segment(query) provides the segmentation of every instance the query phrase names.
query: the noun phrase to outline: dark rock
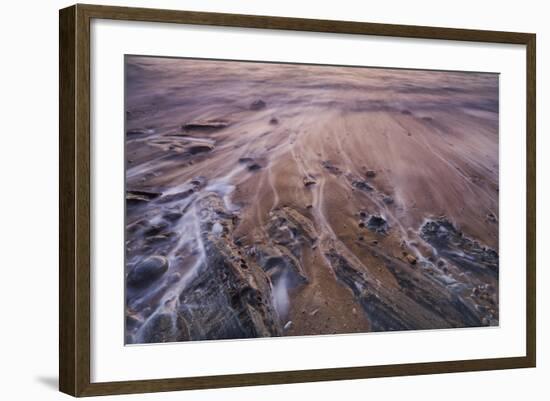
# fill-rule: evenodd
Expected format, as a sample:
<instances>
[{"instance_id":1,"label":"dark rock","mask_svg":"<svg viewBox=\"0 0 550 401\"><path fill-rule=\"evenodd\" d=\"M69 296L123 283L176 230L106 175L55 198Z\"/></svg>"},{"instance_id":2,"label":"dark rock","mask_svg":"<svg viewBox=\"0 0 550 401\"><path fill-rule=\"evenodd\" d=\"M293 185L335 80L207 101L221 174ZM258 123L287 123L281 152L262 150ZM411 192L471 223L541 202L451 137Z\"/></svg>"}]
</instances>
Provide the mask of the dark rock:
<instances>
[{"instance_id":1,"label":"dark rock","mask_svg":"<svg viewBox=\"0 0 550 401\"><path fill-rule=\"evenodd\" d=\"M220 130L229 126L229 122L222 120L197 120L199 121L190 122L186 124L182 125L182 129L186 131L213 131Z\"/></svg>"},{"instance_id":2,"label":"dark rock","mask_svg":"<svg viewBox=\"0 0 550 401\"><path fill-rule=\"evenodd\" d=\"M126 229L128 234L134 234L142 231L147 229L152 225L145 219L141 219L137 221L129 224L128 224Z\"/></svg>"},{"instance_id":3,"label":"dark rock","mask_svg":"<svg viewBox=\"0 0 550 401\"><path fill-rule=\"evenodd\" d=\"M197 176L190 181L190 184L197 189L201 189L206 186L207 180L205 177L201 176Z\"/></svg>"},{"instance_id":4,"label":"dark rock","mask_svg":"<svg viewBox=\"0 0 550 401\"><path fill-rule=\"evenodd\" d=\"M263 167L259 164L257 163L253 163L247 166L247 167L249 171L255 171L260 169Z\"/></svg>"},{"instance_id":5,"label":"dark rock","mask_svg":"<svg viewBox=\"0 0 550 401\"><path fill-rule=\"evenodd\" d=\"M274 125L275 125L279 124L279 120L276 118L274 117L270 119L269 124Z\"/></svg>"},{"instance_id":6,"label":"dark rock","mask_svg":"<svg viewBox=\"0 0 550 401\"><path fill-rule=\"evenodd\" d=\"M180 219L183 215L181 212L175 211L169 211L163 214L163 218L169 221L174 222Z\"/></svg>"},{"instance_id":7,"label":"dark rock","mask_svg":"<svg viewBox=\"0 0 550 401\"><path fill-rule=\"evenodd\" d=\"M473 304L463 299L445 286L442 286L431 277L436 273L429 268L423 269L411 269L408 263L387 254L381 249L373 248L377 256L384 261L384 266L395 278L400 288L400 292L391 291L387 292L384 288L377 289L380 299L396 306L393 310L400 318L409 322L418 329L418 326L433 327L433 320L441 321L438 327L474 327L479 326L482 317L476 312Z\"/></svg>"},{"instance_id":8,"label":"dark rock","mask_svg":"<svg viewBox=\"0 0 550 401\"><path fill-rule=\"evenodd\" d=\"M303 178L303 183L305 187L308 187L316 184L317 182L313 177L309 176Z\"/></svg>"},{"instance_id":9,"label":"dark rock","mask_svg":"<svg viewBox=\"0 0 550 401\"><path fill-rule=\"evenodd\" d=\"M497 220L496 216L492 213L488 213L487 216L486 215L488 221L492 223L496 223L497 221Z\"/></svg>"},{"instance_id":10,"label":"dark rock","mask_svg":"<svg viewBox=\"0 0 550 401\"><path fill-rule=\"evenodd\" d=\"M129 312L126 315L126 323L125 321L126 328L131 330L135 328L141 323L138 317L133 314Z\"/></svg>"},{"instance_id":11,"label":"dark rock","mask_svg":"<svg viewBox=\"0 0 550 401\"><path fill-rule=\"evenodd\" d=\"M175 233L165 233L157 235L154 236L150 236L145 239L146 244L156 244L164 242L170 239L174 234Z\"/></svg>"},{"instance_id":12,"label":"dark rock","mask_svg":"<svg viewBox=\"0 0 550 401\"><path fill-rule=\"evenodd\" d=\"M367 224L367 228L368 228L372 231L376 232L380 234L386 234L388 229L388 225L386 220L382 217L377 215L373 215L368 219Z\"/></svg>"},{"instance_id":13,"label":"dark rock","mask_svg":"<svg viewBox=\"0 0 550 401\"><path fill-rule=\"evenodd\" d=\"M366 177L370 178L374 178L376 176L376 172L373 170L367 170L365 174L366 176Z\"/></svg>"},{"instance_id":14,"label":"dark rock","mask_svg":"<svg viewBox=\"0 0 550 401\"><path fill-rule=\"evenodd\" d=\"M154 130L150 129L131 129L126 132L127 135L135 136L140 135L150 134L154 132Z\"/></svg>"},{"instance_id":15,"label":"dark rock","mask_svg":"<svg viewBox=\"0 0 550 401\"><path fill-rule=\"evenodd\" d=\"M212 151L215 147L212 145L206 144L202 144L200 145L195 145L191 146L187 149L188 151L191 155L195 155L200 153L204 153Z\"/></svg>"},{"instance_id":16,"label":"dark rock","mask_svg":"<svg viewBox=\"0 0 550 401\"><path fill-rule=\"evenodd\" d=\"M412 265L416 265L417 261L417 258L410 254L406 254L405 256L405 260L410 264Z\"/></svg>"},{"instance_id":17,"label":"dark rock","mask_svg":"<svg viewBox=\"0 0 550 401\"><path fill-rule=\"evenodd\" d=\"M248 157L243 157L238 159L239 163L247 165L247 169L250 171L254 171L259 170L264 167L264 161L255 159L256 158Z\"/></svg>"},{"instance_id":18,"label":"dark rock","mask_svg":"<svg viewBox=\"0 0 550 401\"><path fill-rule=\"evenodd\" d=\"M384 196L383 201L386 205L390 205L394 203L394 199L390 196Z\"/></svg>"},{"instance_id":19,"label":"dark rock","mask_svg":"<svg viewBox=\"0 0 550 401\"><path fill-rule=\"evenodd\" d=\"M167 222L163 221L157 224L148 224L143 231L144 235L149 237L161 234L166 232L166 230L171 226Z\"/></svg>"},{"instance_id":20,"label":"dark rock","mask_svg":"<svg viewBox=\"0 0 550 401\"><path fill-rule=\"evenodd\" d=\"M272 211L272 217L268 224L267 231L273 241L278 245L285 248L295 257L300 259L303 248L307 246L311 246L316 242L317 238L316 230L309 219L301 214L296 210L286 207Z\"/></svg>"},{"instance_id":21,"label":"dark rock","mask_svg":"<svg viewBox=\"0 0 550 401\"><path fill-rule=\"evenodd\" d=\"M266 103L263 100L259 99L251 103L249 109L255 111L260 110L265 108L266 107Z\"/></svg>"},{"instance_id":22,"label":"dark rock","mask_svg":"<svg viewBox=\"0 0 550 401\"><path fill-rule=\"evenodd\" d=\"M329 261L338 279L351 289L354 295L358 300L367 314L372 331L404 330L413 328L413 324L407 321L407 316L401 316L400 311L394 306L390 300L375 293L376 286L366 274L358 270L348 260L333 249L325 254Z\"/></svg>"},{"instance_id":23,"label":"dark rock","mask_svg":"<svg viewBox=\"0 0 550 401\"><path fill-rule=\"evenodd\" d=\"M333 165L331 161L325 160L327 161L322 161L321 164L324 168L332 174L338 176L342 174L342 172L338 167Z\"/></svg>"},{"instance_id":24,"label":"dark rock","mask_svg":"<svg viewBox=\"0 0 550 401\"><path fill-rule=\"evenodd\" d=\"M148 285L162 276L168 269L168 260L162 256L155 255L147 258L136 265L127 276L127 284L132 287L142 287Z\"/></svg>"},{"instance_id":25,"label":"dark rock","mask_svg":"<svg viewBox=\"0 0 550 401\"><path fill-rule=\"evenodd\" d=\"M232 241L235 225L233 214L225 210L225 203L219 195L212 193L198 199L195 205L200 221L201 238L205 255L204 263L198 268L200 273L194 276L179 295L179 304L178 313L187 323L188 334L191 340L246 338L277 336L281 334L281 328L276 320L276 315L270 294L270 284L261 268ZM224 227L224 235L217 235L212 228L217 224ZM201 305L201 308L191 307L187 305ZM233 241L241 243L236 237Z\"/></svg>"},{"instance_id":26,"label":"dark rock","mask_svg":"<svg viewBox=\"0 0 550 401\"><path fill-rule=\"evenodd\" d=\"M352 186L355 188L365 191L369 192L373 190L373 187L368 184L367 182L359 180L356 180L352 182Z\"/></svg>"},{"instance_id":27,"label":"dark rock","mask_svg":"<svg viewBox=\"0 0 550 401\"><path fill-rule=\"evenodd\" d=\"M422 238L435 248L441 256L464 269L484 274L494 275L498 274L499 256L496 251L480 244L480 243L469 238L454 226L450 221L443 217L436 220L429 220L421 227L420 234Z\"/></svg>"},{"instance_id":28,"label":"dark rock","mask_svg":"<svg viewBox=\"0 0 550 401\"><path fill-rule=\"evenodd\" d=\"M142 339L144 343L160 343L178 341L185 341L190 339L188 333L187 324L181 315L177 315L175 319L170 313L159 313L151 317L143 329Z\"/></svg>"},{"instance_id":29,"label":"dark rock","mask_svg":"<svg viewBox=\"0 0 550 401\"><path fill-rule=\"evenodd\" d=\"M161 196L162 194L158 192L145 191L141 190L126 190L126 201L130 203L139 203L148 202Z\"/></svg>"}]
</instances>

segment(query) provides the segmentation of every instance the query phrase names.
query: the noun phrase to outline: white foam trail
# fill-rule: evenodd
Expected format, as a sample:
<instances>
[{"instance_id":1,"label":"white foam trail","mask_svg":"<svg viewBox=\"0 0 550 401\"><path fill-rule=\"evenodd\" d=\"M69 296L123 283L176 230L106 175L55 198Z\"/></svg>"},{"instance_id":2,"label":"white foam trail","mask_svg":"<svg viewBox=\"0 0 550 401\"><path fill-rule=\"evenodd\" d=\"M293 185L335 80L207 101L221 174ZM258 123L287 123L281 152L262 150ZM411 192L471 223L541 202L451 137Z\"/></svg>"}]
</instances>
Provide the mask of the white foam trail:
<instances>
[{"instance_id":1,"label":"white foam trail","mask_svg":"<svg viewBox=\"0 0 550 401\"><path fill-rule=\"evenodd\" d=\"M290 305L290 301L288 291L289 287L288 279L286 273L282 273L284 274L274 282L272 289L272 293L273 303L276 311L279 317L280 321L284 321L286 319L289 309Z\"/></svg>"},{"instance_id":2,"label":"white foam trail","mask_svg":"<svg viewBox=\"0 0 550 401\"><path fill-rule=\"evenodd\" d=\"M179 139L191 141L191 142L202 143L213 145L215 144L215 140L208 138L200 137L186 136L181 136L179 135L174 137Z\"/></svg>"},{"instance_id":3,"label":"white foam trail","mask_svg":"<svg viewBox=\"0 0 550 401\"><path fill-rule=\"evenodd\" d=\"M279 203L280 197L279 199L279 194L276 188L273 175L272 166L268 166L268 181L273 193L273 203L271 209L270 208L271 211L276 208Z\"/></svg>"},{"instance_id":4,"label":"white foam trail","mask_svg":"<svg viewBox=\"0 0 550 401\"><path fill-rule=\"evenodd\" d=\"M216 182L210 184L206 187L204 191L215 193L221 197L227 210L232 211L236 210L236 207L232 204L231 199L231 195L235 188L235 186L229 183L224 180L216 180Z\"/></svg>"}]
</instances>

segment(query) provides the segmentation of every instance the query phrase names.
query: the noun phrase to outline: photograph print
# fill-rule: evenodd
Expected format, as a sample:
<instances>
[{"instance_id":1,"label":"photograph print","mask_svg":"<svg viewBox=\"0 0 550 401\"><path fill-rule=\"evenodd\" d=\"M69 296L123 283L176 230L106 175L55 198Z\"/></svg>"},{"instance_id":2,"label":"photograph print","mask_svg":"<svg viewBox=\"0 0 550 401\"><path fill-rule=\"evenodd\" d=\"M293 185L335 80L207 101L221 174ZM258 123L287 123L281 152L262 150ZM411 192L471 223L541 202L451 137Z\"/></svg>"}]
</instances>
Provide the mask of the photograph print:
<instances>
[{"instance_id":1,"label":"photograph print","mask_svg":"<svg viewBox=\"0 0 550 401\"><path fill-rule=\"evenodd\" d=\"M135 344L293 336L302 336L499 326L499 74L486 72L463 72L158 57L126 55L125 60L125 344Z\"/></svg>"}]
</instances>

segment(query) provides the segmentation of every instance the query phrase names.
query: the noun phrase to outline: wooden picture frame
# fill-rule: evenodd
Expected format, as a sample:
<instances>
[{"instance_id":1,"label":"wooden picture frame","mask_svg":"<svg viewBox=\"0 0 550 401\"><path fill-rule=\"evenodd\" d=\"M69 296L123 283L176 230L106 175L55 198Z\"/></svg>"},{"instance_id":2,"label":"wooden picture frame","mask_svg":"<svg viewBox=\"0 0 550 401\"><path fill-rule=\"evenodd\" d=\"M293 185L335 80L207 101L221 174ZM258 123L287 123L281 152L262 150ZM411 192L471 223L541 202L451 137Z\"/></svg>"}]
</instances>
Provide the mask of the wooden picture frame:
<instances>
[{"instance_id":1,"label":"wooden picture frame","mask_svg":"<svg viewBox=\"0 0 550 401\"><path fill-rule=\"evenodd\" d=\"M85 5L80 4L60 10L59 22L60 34L59 105L60 143L59 242L60 267L59 318L59 387L62 392L75 396L87 396L243 386L412 375L534 367L536 363L536 306L535 249L536 243L535 212L536 180L535 176L536 66L536 34L381 24L245 15ZM526 122L527 160L526 295L526 356L516 357L373 366L290 371L181 378L92 383L90 379L90 316L90 84L90 20L101 19L156 22L235 27L399 37L515 44L526 45L527 97L527 117Z\"/></svg>"}]
</instances>

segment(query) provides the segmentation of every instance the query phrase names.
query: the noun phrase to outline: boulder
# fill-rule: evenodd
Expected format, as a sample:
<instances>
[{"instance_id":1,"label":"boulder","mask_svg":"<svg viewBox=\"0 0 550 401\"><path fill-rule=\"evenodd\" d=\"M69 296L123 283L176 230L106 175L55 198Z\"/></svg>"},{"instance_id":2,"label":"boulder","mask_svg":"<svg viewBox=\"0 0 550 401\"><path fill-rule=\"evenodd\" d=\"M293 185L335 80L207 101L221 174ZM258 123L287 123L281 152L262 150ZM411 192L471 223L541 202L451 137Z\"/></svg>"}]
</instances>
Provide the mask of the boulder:
<instances>
[{"instance_id":1,"label":"boulder","mask_svg":"<svg viewBox=\"0 0 550 401\"><path fill-rule=\"evenodd\" d=\"M168 270L169 262L164 256L154 255L143 260L134 267L127 276L127 284L132 287L141 287L146 286L158 279Z\"/></svg>"}]
</instances>

